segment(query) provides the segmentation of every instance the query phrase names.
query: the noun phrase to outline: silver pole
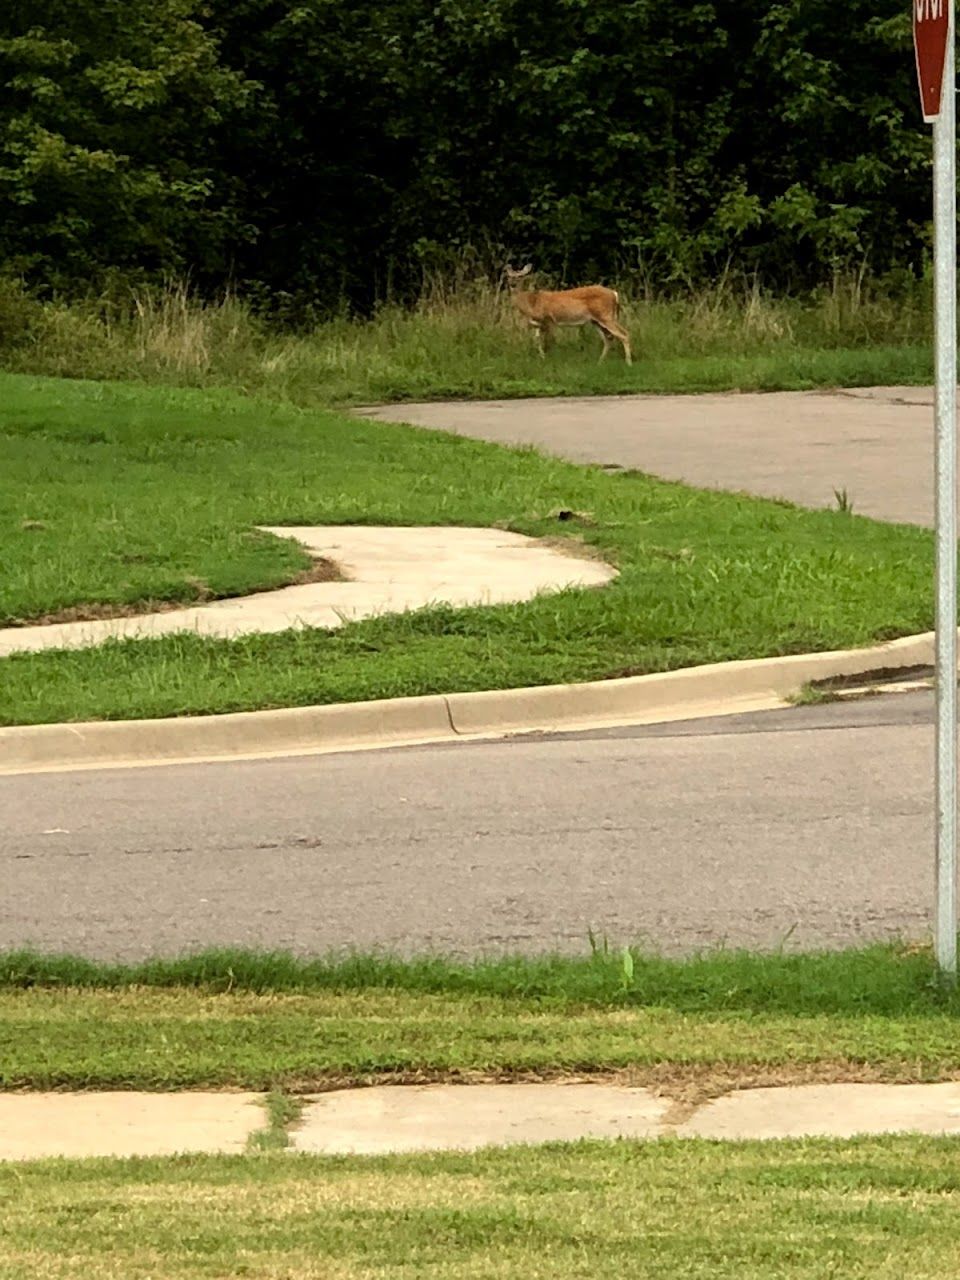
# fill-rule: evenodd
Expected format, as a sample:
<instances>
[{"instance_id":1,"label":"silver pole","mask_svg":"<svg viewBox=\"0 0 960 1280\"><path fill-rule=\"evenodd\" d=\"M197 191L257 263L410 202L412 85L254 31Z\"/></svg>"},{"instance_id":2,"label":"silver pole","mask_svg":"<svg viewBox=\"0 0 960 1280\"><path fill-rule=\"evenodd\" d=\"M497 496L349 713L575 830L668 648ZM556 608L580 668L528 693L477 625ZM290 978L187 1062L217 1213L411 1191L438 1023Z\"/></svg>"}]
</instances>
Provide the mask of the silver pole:
<instances>
[{"instance_id":1,"label":"silver pole","mask_svg":"<svg viewBox=\"0 0 960 1280\"><path fill-rule=\"evenodd\" d=\"M954 3L950 0L950 26L942 89L941 111L933 126L934 180L936 519L936 955L941 973L951 982L956 981L957 969L957 468L956 167Z\"/></svg>"}]
</instances>

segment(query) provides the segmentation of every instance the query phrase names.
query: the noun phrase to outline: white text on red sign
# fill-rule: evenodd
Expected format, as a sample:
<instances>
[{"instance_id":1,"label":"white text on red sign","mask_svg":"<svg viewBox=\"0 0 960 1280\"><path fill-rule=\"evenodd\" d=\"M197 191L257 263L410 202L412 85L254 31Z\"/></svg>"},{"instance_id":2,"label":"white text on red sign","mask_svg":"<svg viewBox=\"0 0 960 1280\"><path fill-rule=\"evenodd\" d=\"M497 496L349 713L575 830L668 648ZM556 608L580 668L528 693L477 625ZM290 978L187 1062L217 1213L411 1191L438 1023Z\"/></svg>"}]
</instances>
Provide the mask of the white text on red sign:
<instances>
[{"instance_id":1,"label":"white text on red sign","mask_svg":"<svg viewBox=\"0 0 960 1280\"><path fill-rule=\"evenodd\" d=\"M937 20L943 16L946 6L946 0L915 0L916 21Z\"/></svg>"}]
</instances>

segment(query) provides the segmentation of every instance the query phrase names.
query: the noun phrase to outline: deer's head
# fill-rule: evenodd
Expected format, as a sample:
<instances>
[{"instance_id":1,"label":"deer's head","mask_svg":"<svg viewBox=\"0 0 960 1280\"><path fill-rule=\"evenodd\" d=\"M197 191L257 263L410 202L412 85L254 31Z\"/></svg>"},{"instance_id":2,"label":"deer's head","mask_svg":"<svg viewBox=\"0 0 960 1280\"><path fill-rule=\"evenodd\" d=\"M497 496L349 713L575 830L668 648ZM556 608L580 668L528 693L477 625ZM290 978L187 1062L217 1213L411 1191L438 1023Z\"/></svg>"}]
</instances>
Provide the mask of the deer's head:
<instances>
[{"instance_id":1,"label":"deer's head","mask_svg":"<svg viewBox=\"0 0 960 1280\"><path fill-rule=\"evenodd\" d=\"M509 287L513 290L518 289L522 281L529 277L533 269L532 264L528 263L520 270L514 270L510 264L507 264L504 270L504 275Z\"/></svg>"}]
</instances>

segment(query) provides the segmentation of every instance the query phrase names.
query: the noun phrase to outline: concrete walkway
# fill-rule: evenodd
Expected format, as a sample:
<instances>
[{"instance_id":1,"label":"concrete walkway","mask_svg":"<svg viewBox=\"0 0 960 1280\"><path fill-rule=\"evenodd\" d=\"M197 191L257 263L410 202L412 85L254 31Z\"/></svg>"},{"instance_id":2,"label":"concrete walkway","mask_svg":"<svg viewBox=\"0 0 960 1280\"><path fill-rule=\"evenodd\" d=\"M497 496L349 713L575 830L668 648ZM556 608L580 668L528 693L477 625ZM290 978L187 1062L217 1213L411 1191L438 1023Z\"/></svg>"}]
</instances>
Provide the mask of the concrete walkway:
<instances>
[{"instance_id":1,"label":"concrete walkway","mask_svg":"<svg viewBox=\"0 0 960 1280\"><path fill-rule=\"evenodd\" d=\"M131 1092L83 1093L0 1093L0 1161L61 1157L76 1158L100 1156L167 1156L183 1152L242 1153L252 1135L266 1125L263 1095L247 1093L190 1092L164 1094Z\"/></svg>"},{"instance_id":2,"label":"concrete walkway","mask_svg":"<svg viewBox=\"0 0 960 1280\"><path fill-rule=\"evenodd\" d=\"M325 1094L309 1103L291 1139L295 1150L323 1154L376 1154L432 1150L474 1150L485 1146L601 1138L690 1138L769 1139L809 1137L851 1138L858 1135L906 1132L929 1134L960 1134L960 1082L928 1085L832 1084L746 1090L721 1097L698 1108L683 1122L670 1121L671 1101L645 1089L585 1083L399 1087L384 1086Z\"/></svg>"},{"instance_id":3,"label":"concrete walkway","mask_svg":"<svg viewBox=\"0 0 960 1280\"><path fill-rule=\"evenodd\" d=\"M856 513L894 522L933 524L932 392L927 388L886 387L856 390L787 393L601 397L393 405L359 410L365 416L388 422L404 422L505 444L532 445L575 462L634 469L699 486L785 498L810 507L835 506L835 492L845 489Z\"/></svg>"},{"instance_id":4,"label":"concrete walkway","mask_svg":"<svg viewBox=\"0 0 960 1280\"><path fill-rule=\"evenodd\" d=\"M337 562L346 581L303 584L193 607L131 617L0 629L0 656L23 651L88 647L112 638L153 637L183 632L226 638L309 626L331 630L356 619L420 608L433 604L461 606L523 602L541 593L572 587L592 587L607 584L617 571L597 559L579 558L575 542L560 546L496 529L433 527L315 526L266 528L262 531L300 542L311 554Z\"/></svg>"},{"instance_id":5,"label":"concrete walkway","mask_svg":"<svg viewBox=\"0 0 960 1280\"><path fill-rule=\"evenodd\" d=\"M382 1086L333 1092L306 1099L302 1116L289 1132L289 1150L316 1155L375 1154L451 1150L599 1138L654 1139L665 1137L725 1139L839 1138L896 1133L960 1135L960 1082L925 1085L830 1084L744 1090L708 1102L682 1120L671 1119L672 1102L643 1088L587 1083L476 1085ZM112 1093L0 1094L0 1161L18 1161L55 1157L163 1156L184 1153L235 1154L251 1148L251 1138L266 1126L265 1095L200 1092L164 1094Z\"/></svg>"}]
</instances>

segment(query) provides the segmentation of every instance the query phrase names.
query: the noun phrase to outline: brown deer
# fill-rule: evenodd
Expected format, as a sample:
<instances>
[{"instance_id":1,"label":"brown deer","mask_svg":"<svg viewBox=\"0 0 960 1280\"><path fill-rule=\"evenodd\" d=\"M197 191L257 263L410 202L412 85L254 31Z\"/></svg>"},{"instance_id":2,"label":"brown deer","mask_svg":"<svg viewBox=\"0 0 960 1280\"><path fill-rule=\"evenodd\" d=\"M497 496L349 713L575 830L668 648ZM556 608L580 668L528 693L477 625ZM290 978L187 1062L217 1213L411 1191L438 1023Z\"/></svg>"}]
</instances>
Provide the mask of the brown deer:
<instances>
[{"instance_id":1,"label":"brown deer","mask_svg":"<svg viewBox=\"0 0 960 1280\"><path fill-rule=\"evenodd\" d=\"M594 325L603 339L603 349L600 356L601 361L605 358L614 338L622 344L626 363L631 364L632 358L629 334L619 322L619 295L617 291L600 285L594 285L559 291L542 291L525 289L522 283L532 272L532 263L517 271L508 265L505 272L513 303L534 329L540 355L544 356L555 326L575 327L590 323Z\"/></svg>"}]
</instances>

